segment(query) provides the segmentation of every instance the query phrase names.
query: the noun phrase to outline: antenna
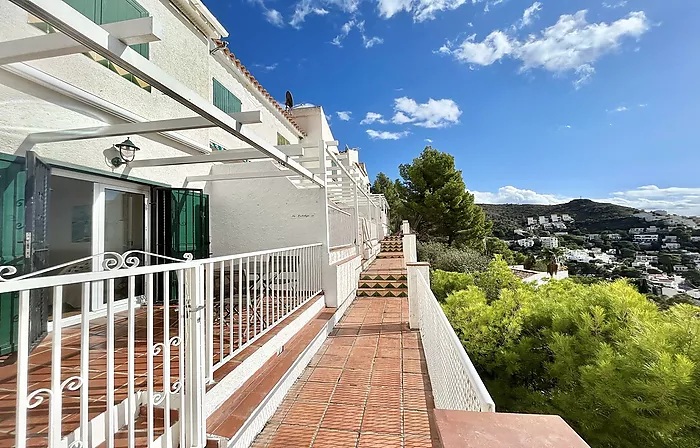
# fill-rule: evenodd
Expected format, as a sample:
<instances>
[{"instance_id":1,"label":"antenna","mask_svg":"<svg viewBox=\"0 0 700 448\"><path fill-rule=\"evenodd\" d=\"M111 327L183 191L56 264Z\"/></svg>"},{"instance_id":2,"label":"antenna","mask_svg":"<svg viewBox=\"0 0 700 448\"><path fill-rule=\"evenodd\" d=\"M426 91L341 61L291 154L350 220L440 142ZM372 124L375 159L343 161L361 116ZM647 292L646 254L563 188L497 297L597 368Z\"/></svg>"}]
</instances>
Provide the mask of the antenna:
<instances>
[{"instance_id":1,"label":"antenna","mask_svg":"<svg viewBox=\"0 0 700 448\"><path fill-rule=\"evenodd\" d=\"M290 91L286 91L285 99L285 103L286 111L290 110L294 107L294 103L292 94Z\"/></svg>"}]
</instances>

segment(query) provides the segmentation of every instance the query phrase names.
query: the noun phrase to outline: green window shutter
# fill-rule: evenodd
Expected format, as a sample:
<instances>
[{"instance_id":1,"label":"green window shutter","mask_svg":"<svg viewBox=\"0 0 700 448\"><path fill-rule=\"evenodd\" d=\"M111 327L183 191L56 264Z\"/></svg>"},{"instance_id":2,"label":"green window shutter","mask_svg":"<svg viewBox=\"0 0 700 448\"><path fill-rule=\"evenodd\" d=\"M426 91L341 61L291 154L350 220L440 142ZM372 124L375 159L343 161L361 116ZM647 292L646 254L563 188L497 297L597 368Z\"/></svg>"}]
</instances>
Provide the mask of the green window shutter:
<instances>
[{"instance_id":1,"label":"green window shutter","mask_svg":"<svg viewBox=\"0 0 700 448\"><path fill-rule=\"evenodd\" d=\"M289 145L290 143L285 137L278 133L277 134L277 144L278 146L285 145Z\"/></svg>"},{"instance_id":2,"label":"green window shutter","mask_svg":"<svg viewBox=\"0 0 700 448\"><path fill-rule=\"evenodd\" d=\"M218 81L214 77L213 82L213 104L218 108L226 113L241 112L241 101Z\"/></svg>"},{"instance_id":3,"label":"green window shutter","mask_svg":"<svg viewBox=\"0 0 700 448\"><path fill-rule=\"evenodd\" d=\"M101 3L101 15L99 24L105 24L145 17L149 16L148 12L139 4L133 0L92 0ZM132 45L131 47L145 58L149 59L149 43ZM87 1L85 0L70 0L73 1Z\"/></svg>"},{"instance_id":4,"label":"green window shutter","mask_svg":"<svg viewBox=\"0 0 700 448\"><path fill-rule=\"evenodd\" d=\"M99 10L101 6L101 0L64 0L65 4L66 3L85 16L94 22L99 24L100 22L98 19L100 16Z\"/></svg>"}]
</instances>

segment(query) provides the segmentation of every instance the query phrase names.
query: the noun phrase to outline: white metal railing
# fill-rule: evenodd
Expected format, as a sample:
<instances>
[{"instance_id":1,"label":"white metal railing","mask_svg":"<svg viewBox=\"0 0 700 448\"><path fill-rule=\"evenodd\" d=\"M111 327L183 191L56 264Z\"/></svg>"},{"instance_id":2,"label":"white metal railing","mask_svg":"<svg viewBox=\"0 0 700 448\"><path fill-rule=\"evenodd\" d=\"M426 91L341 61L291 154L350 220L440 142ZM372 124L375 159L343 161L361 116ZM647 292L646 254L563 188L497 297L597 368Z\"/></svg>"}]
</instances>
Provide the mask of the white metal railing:
<instances>
[{"instance_id":1,"label":"white metal railing","mask_svg":"<svg viewBox=\"0 0 700 448\"><path fill-rule=\"evenodd\" d=\"M331 204L328 204L328 216L330 239L330 249L350 245L355 243L356 233L354 213L354 209L352 212L342 209Z\"/></svg>"},{"instance_id":2,"label":"white metal railing","mask_svg":"<svg viewBox=\"0 0 700 448\"><path fill-rule=\"evenodd\" d=\"M213 381L213 373L220 367L312 298L321 292L321 243L199 260L204 266L206 281L205 291L206 303L206 342L207 378Z\"/></svg>"},{"instance_id":3,"label":"white metal railing","mask_svg":"<svg viewBox=\"0 0 700 448\"><path fill-rule=\"evenodd\" d=\"M495 405L486 388L428 284L422 273L416 272L416 296L410 299L410 303L417 306L418 325L420 332L436 407L442 409L495 412Z\"/></svg>"},{"instance_id":4,"label":"white metal railing","mask_svg":"<svg viewBox=\"0 0 700 448\"><path fill-rule=\"evenodd\" d=\"M11 278L17 272L11 267L0 267L0 297L17 299L19 306L16 376L7 378L7 387L15 387L17 400L14 422L5 420L6 425L14 426L15 446L90 447L102 444L114 448L117 432L124 432L126 446L203 446L206 439L206 422L202 407L206 383L216 369L321 291L321 244L315 244L193 261L189 254L182 260L134 251L122 255L114 253L96 255L104 271L42 276L55 268ZM53 304L52 331L42 342L29 340L36 317L33 306L46 300ZM80 326L62 328L64 296L74 295L80 304ZM142 260L157 260L168 263L141 267ZM94 311L96 303L105 309L101 314ZM94 256L75 261L81 264Z\"/></svg>"}]
</instances>

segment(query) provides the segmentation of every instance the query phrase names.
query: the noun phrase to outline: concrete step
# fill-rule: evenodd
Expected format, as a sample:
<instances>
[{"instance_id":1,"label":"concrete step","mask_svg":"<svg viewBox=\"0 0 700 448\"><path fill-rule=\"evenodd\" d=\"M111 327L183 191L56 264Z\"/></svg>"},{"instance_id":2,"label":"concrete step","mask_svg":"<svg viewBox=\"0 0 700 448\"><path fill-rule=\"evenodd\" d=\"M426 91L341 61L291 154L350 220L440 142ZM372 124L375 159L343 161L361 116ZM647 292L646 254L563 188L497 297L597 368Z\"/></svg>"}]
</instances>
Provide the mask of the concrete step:
<instances>
[{"instance_id":1,"label":"concrete step","mask_svg":"<svg viewBox=\"0 0 700 448\"><path fill-rule=\"evenodd\" d=\"M403 289L407 288L407 280L399 281L394 281L360 280L359 284L359 288L364 289L378 289L393 288Z\"/></svg>"},{"instance_id":2,"label":"concrete step","mask_svg":"<svg viewBox=\"0 0 700 448\"><path fill-rule=\"evenodd\" d=\"M403 281L407 281L407 275L405 271L401 270L394 271L366 271L360 274L360 280L362 281Z\"/></svg>"},{"instance_id":3,"label":"concrete step","mask_svg":"<svg viewBox=\"0 0 700 448\"><path fill-rule=\"evenodd\" d=\"M408 288L385 288L381 289L365 288L359 288L357 294L358 297L408 297Z\"/></svg>"}]
</instances>

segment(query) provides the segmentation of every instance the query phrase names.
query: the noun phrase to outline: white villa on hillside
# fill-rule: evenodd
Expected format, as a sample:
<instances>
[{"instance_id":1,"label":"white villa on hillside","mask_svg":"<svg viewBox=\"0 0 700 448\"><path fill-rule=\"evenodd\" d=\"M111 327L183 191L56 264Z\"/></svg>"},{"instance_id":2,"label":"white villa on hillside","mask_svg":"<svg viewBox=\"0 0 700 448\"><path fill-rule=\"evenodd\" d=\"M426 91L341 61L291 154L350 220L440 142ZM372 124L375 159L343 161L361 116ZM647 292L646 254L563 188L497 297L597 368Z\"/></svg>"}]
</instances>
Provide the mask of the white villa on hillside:
<instances>
[{"instance_id":1,"label":"white villa on hillside","mask_svg":"<svg viewBox=\"0 0 700 448\"><path fill-rule=\"evenodd\" d=\"M547 249L551 249L559 247L559 241L557 237L540 237L540 241L542 245L542 247Z\"/></svg>"}]
</instances>

